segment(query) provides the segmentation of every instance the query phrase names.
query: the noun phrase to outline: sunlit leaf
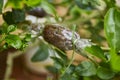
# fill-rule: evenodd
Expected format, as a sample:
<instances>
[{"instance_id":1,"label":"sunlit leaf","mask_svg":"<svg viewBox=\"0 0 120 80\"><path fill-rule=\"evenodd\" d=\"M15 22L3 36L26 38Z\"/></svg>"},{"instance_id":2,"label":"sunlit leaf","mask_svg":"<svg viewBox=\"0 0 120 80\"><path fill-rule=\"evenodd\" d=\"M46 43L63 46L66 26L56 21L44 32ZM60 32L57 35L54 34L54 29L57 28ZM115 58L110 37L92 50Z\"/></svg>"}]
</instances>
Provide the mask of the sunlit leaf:
<instances>
[{"instance_id":1,"label":"sunlit leaf","mask_svg":"<svg viewBox=\"0 0 120 80\"><path fill-rule=\"evenodd\" d=\"M8 7L10 7L20 9L24 7L24 0L8 0L5 6Z\"/></svg>"},{"instance_id":2,"label":"sunlit leaf","mask_svg":"<svg viewBox=\"0 0 120 80\"><path fill-rule=\"evenodd\" d=\"M106 59L104 55L104 52L99 46L93 45L92 46L86 47L85 50L91 54L103 60L104 62Z\"/></svg>"},{"instance_id":3,"label":"sunlit leaf","mask_svg":"<svg viewBox=\"0 0 120 80\"><path fill-rule=\"evenodd\" d=\"M119 71L120 71L120 57L117 53L119 52L120 48L120 13L117 9L113 8L111 8L107 13L105 17L104 23L104 27L107 40L109 45L111 49L111 64L113 69Z\"/></svg>"},{"instance_id":4,"label":"sunlit leaf","mask_svg":"<svg viewBox=\"0 0 120 80\"><path fill-rule=\"evenodd\" d=\"M8 26L7 31L7 33L14 31L16 28L17 27L13 25L9 25L11 26Z\"/></svg>"},{"instance_id":5,"label":"sunlit leaf","mask_svg":"<svg viewBox=\"0 0 120 80\"><path fill-rule=\"evenodd\" d=\"M14 35L10 35L6 36L5 40L7 44L12 46L13 47L17 49L20 49L22 45L22 42L20 38L18 37L20 36Z\"/></svg>"},{"instance_id":6,"label":"sunlit leaf","mask_svg":"<svg viewBox=\"0 0 120 80\"><path fill-rule=\"evenodd\" d=\"M120 49L120 42L119 44L120 40L120 12L117 10L113 8L111 8L107 13L105 17L104 24L105 31L107 40L109 44L112 49L118 52Z\"/></svg>"},{"instance_id":7,"label":"sunlit leaf","mask_svg":"<svg viewBox=\"0 0 120 80\"><path fill-rule=\"evenodd\" d=\"M25 0L25 3L29 6L35 6L40 5L40 4L42 0L33 0L35 1L31 0Z\"/></svg>"},{"instance_id":8,"label":"sunlit leaf","mask_svg":"<svg viewBox=\"0 0 120 80\"><path fill-rule=\"evenodd\" d=\"M24 39L26 40L24 41L30 41L31 39L31 34L26 34Z\"/></svg>"}]
</instances>

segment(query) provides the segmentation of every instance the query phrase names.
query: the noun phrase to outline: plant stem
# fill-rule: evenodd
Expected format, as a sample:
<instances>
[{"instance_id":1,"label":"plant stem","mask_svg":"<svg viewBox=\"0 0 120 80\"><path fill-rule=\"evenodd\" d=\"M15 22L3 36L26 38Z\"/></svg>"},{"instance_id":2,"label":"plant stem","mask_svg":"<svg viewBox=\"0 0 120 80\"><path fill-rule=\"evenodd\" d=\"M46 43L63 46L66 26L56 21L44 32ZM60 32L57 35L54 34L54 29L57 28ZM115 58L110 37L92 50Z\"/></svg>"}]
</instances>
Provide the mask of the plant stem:
<instances>
[{"instance_id":1,"label":"plant stem","mask_svg":"<svg viewBox=\"0 0 120 80\"><path fill-rule=\"evenodd\" d=\"M72 64L74 60L75 48L75 41L74 36L75 38L74 34L76 27L76 25L73 25L72 38L72 42L73 52L69 63L65 70L61 76L63 76L69 68L71 64Z\"/></svg>"},{"instance_id":2,"label":"plant stem","mask_svg":"<svg viewBox=\"0 0 120 80\"><path fill-rule=\"evenodd\" d=\"M61 76L63 76L69 68L72 63L73 63L74 59L74 53L75 55L74 49L72 55L72 56L68 65L65 70Z\"/></svg>"}]
</instances>

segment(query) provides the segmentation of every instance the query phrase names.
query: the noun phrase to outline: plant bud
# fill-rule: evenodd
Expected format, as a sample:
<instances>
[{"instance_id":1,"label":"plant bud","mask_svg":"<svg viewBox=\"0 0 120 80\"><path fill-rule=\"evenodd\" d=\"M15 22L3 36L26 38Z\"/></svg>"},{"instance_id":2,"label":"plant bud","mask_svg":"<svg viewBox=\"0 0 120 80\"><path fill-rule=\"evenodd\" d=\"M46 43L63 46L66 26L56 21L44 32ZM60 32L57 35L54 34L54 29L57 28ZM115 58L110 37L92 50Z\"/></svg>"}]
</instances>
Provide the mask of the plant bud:
<instances>
[{"instance_id":1,"label":"plant bud","mask_svg":"<svg viewBox=\"0 0 120 80\"><path fill-rule=\"evenodd\" d=\"M80 39L79 33L78 35L76 32L72 32L72 31L60 25L56 24L49 24L51 25L46 25L43 31L43 36L46 41L55 46L64 51L68 50L72 50L73 47L71 46L73 45L72 42L73 37L74 35L74 39Z\"/></svg>"}]
</instances>

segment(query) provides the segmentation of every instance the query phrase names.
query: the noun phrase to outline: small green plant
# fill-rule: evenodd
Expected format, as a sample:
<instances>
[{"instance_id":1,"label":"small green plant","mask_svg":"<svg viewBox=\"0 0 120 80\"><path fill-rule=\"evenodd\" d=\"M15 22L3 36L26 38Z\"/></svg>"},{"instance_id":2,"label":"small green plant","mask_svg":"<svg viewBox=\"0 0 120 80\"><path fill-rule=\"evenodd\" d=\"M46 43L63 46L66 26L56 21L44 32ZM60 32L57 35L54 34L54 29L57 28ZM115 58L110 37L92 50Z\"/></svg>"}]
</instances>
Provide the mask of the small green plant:
<instances>
[{"instance_id":1,"label":"small green plant","mask_svg":"<svg viewBox=\"0 0 120 80\"><path fill-rule=\"evenodd\" d=\"M118 6L116 5L117 1L113 0L63 0L59 3L55 3L54 0L8 0L6 4L4 5L3 6L4 0L0 0L0 16L1 14L4 21L4 22L0 27L0 51L11 48L11 47L14 48L19 51L23 52L27 49L26 48L30 46L30 43L34 43L37 38L40 42L38 51L36 53L32 58L31 61L35 62L42 61L43 61L48 58L50 53L54 53L54 56L50 56L53 60L55 65L51 66L46 66L46 70L47 69L54 74L58 74L58 78L55 80L119 80L120 78L120 61L119 63L120 57L119 53L120 51L120 11ZM79 32L80 29L80 33L83 32L86 34L80 35L80 40L82 36L82 38L88 38L92 40L90 46L87 46L83 48L78 48L78 54L82 52L82 55L88 59L86 60L78 63L77 65L73 64L75 57L74 57L76 49L76 43L77 41L75 37L75 32ZM38 27L41 24L45 26L48 24L52 24L54 23L56 24L67 25L69 29L64 28L60 29L62 27L58 26L59 29L46 29L48 30L45 34L44 32L44 28L40 27L40 29L35 29L36 24ZM33 16L39 17L43 17L46 19L46 23L41 23L35 22L37 23L33 25L33 23L25 19L27 15L25 14L35 15ZM68 8L66 10L66 14L60 17L56 11L56 7L62 7L60 6ZM64 40L64 35L61 30L65 31L66 29L66 33L70 34L70 43L66 45L61 45L62 43L69 42L69 40ZM66 49L72 49L73 51L71 59L68 58L65 52ZM54 33L60 34L60 39L58 36L54 35L53 34L55 30L59 30ZM94 57L98 57L101 61L99 62L98 63ZM41 36L45 38L44 36L48 36L47 37L46 39L39 39L40 35ZM12 7L10 11L5 11L8 7ZM108 47L104 45L103 42L108 43ZM33 34L32 31L33 30L38 34ZM6 80L10 77L8 74ZM51 21L51 16L53 19L53 21ZM16 32L21 31L20 34ZM107 47L103 49L103 46ZM91 35L86 35L87 33ZM105 32L104 34L101 32ZM29 12L32 11L33 13ZM73 26L76 25L77 27ZM68 47L66 46L71 45ZM45 12L40 12L43 11ZM53 39L56 38L58 39Z\"/></svg>"}]
</instances>

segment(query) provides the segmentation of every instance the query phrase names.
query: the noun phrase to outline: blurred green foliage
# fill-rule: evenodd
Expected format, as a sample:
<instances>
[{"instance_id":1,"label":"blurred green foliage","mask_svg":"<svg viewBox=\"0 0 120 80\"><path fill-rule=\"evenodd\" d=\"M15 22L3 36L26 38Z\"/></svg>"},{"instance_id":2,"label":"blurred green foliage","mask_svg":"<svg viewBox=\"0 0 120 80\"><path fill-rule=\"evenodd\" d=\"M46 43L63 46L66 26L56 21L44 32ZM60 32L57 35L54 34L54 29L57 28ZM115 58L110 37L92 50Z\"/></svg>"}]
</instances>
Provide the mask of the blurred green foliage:
<instances>
[{"instance_id":1,"label":"blurred green foliage","mask_svg":"<svg viewBox=\"0 0 120 80\"><path fill-rule=\"evenodd\" d=\"M30 42L34 43L35 39L38 39L39 35L40 37L42 32L41 30L43 29L38 30L37 34L32 35L32 30L35 30L31 26L32 23L28 22L25 20L27 11L29 11L29 9L32 9L37 7L41 8L45 11L47 15L41 16L44 17L47 21L42 25L49 24L47 23L52 24L54 23L66 25L71 29L74 29L70 27L74 26L72 25L77 25L76 31L80 34L81 38L87 38L93 40L91 41L98 45L93 45L84 49L85 53L89 53L88 58L90 60L84 61L83 61L77 65L72 64L71 62L73 61L74 53L73 51L72 59L68 59L68 58L65 52L59 49L43 40L39 45L39 49L38 50L32 58L31 60L36 62L37 61L42 61L46 60L49 56L49 54L53 53L55 55L50 58L54 60L54 66L50 67L45 67L48 69L55 74L55 73L59 75L59 79L57 80L116 80L117 76L120 76L119 71L120 73L120 61L119 63L120 58L119 54L120 48L120 23L119 25L120 19L120 12L115 0L61 0L61 2L57 2L54 0L8 0L4 7L3 4L3 0L0 0L0 12L3 17L5 23L1 25L0 30L0 38L1 36L0 43L0 51L7 49L11 47L21 50L25 49L28 44L29 47L29 42ZM57 11L58 7L62 7L65 8L66 13L63 15L61 17ZM17 30L15 29L19 29L23 31L23 32L17 35L11 33ZM3 9L8 8L6 7L10 7L13 9L10 11L4 12ZM94 56L101 60L102 61L98 63L93 57ZM104 46L109 48L109 50L106 50L102 48L100 48ZM38 10L40 14L42 10ZM26 31L23 29L27 27ZM36 21L37 26L39 26L37 22ZM36 28L36 25L33 26ZM62 13L63 13L61 9L60 9ZM108 45L104 45L107 44L108 42ZM53 18L53 20L50 19Z\"/></svg>"}]
</instances>

